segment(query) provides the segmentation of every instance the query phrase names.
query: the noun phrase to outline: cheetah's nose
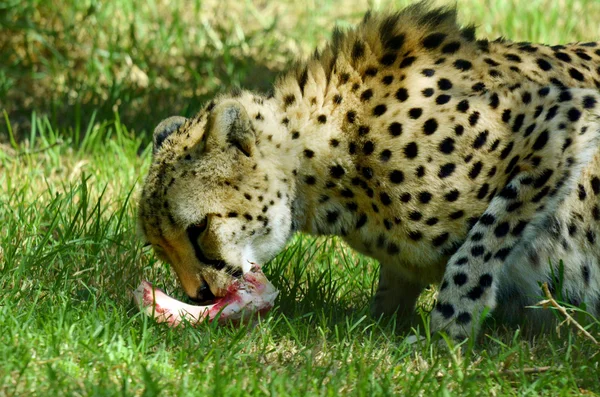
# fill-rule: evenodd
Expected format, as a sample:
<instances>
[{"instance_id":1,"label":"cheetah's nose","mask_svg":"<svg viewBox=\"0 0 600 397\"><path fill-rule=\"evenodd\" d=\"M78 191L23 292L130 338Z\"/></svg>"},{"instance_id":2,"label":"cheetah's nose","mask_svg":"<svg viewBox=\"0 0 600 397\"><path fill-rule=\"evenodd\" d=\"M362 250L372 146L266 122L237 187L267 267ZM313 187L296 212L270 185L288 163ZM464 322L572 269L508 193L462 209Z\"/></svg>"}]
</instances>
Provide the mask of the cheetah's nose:
<instances>
[{"instance_id":1,"label":"cheetah's nose","mask_svg":"<svg viewBox=\"0 0 600 397\"><path fill-rule=\"evenodd\" d=\"M190 300L195 303L202 304L206 304L215 299L214 295L206 283L204 283L197 289L196 294L196 296L189 296Z\"/></svg>"}]
</instances>

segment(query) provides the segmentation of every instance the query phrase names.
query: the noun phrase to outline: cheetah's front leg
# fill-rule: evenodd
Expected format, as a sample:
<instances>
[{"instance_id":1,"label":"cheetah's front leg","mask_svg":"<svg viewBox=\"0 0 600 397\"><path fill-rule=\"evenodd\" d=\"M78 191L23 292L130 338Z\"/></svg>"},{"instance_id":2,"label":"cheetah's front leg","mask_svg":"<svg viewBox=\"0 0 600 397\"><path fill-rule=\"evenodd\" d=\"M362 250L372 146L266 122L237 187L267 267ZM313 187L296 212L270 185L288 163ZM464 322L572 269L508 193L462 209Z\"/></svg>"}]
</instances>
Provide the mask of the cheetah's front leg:
<instances>
[{"instance_id":1,"label":"cheetah's front leg","mask_svg":"<svg viewBox=\"0 0 600 397\"><path fill-rule=\"evenodd\" d=\"M378 316L387 316L396 315L403 325L407 325L416 319L414 311L416 302L424 286L409 281L388 266L381 265L378 288L371 308L373 315Z\"/></svg>"},{"instance_id":2,"label":"cheetah's front leg","mask_svg":"<svg viewBox=\"0 0 600 397\"><path fill-rule=\"evenodd\" d=\"M534 176L523 173L519 174L508 183L501 192L492 199L489 206L468 234L467 239L455 254L449 260L441 286L436 307L432 314L432 331L446 331L453 339L460 340L477 333L481 316L486 308L493 309L496 304L496 295L500 271L505 260L517 260L519 244L523 241L533 239L541 224L550 217L563 196L573 186L564 186L557 188L554 194L548 194L549 188L556 180L552 178L553 172L541 172Z\"/></svg>"}]
</instances>

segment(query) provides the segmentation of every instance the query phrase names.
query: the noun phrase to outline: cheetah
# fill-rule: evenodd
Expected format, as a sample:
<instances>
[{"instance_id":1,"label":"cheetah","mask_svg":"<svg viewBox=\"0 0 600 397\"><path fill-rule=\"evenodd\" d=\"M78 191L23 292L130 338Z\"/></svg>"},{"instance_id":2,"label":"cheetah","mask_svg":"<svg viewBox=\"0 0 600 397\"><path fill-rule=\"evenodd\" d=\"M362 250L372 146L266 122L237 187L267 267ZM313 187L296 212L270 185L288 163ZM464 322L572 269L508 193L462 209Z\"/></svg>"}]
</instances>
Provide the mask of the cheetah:
<instances>
[{"instance_id":1,"label":"cheetah","mask_svg":"<svg viewBox=\"0 0 600 397\"><path fill-rule=\"evenodd\" d=\"M380 262L379 284L373 302L373 312L408 319L413 315L417 297L430 283L440 286L436 304L431 314L432 331L443 331L459 341L477 334L483 316L490 313L510 325L522 320L525 306L538 301L541 283L548 282L555 292L559 287L569 302L600 316L600 44L595 42L550 46L523 42L477 39L474 26L458 26L455 7L434 8L427 0L394 13L368 13L354 29L335 29L329 44L279 77L270 96L237 89L213 99L191 119L175 116L162 121L154 130L152 162L139 201L139 229L158 257L172 265L186 294L197 302L224 295L229 284L250 269L252 263L264 264L283 250L294 232L340 236L351 248ZM529 310L526 322L544 322L544 313L531 315Z\"/></svg>"}]
</instances>

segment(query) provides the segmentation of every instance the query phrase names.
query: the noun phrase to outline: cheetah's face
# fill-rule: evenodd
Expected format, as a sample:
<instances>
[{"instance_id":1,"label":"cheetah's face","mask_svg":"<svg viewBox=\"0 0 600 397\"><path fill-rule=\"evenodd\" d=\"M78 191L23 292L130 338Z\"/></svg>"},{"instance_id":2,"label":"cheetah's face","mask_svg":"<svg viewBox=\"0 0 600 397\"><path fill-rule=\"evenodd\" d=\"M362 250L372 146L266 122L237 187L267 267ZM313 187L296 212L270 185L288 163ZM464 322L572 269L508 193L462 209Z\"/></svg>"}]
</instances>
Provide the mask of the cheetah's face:
<instances>
[{"instance_id":1,"label":"cheetah's face","mask_svg":"<svg viewBox=\"0 0 600 397\"><path fill-rule=\"evenodd\" d=\"M283 185L268 157L258 150L255 129L243 105L236 100L226 99L206 109L193 119L173 117L163 121L155 128L153 161L140 199L139 218L140 229L159 257L172 265L185 291L191 299L201 301L224 295L232 280L250 269L252 263L263 264L282 250L291 233L291 204L288 198L289 188Z\"/></svg>"}]
</instances>

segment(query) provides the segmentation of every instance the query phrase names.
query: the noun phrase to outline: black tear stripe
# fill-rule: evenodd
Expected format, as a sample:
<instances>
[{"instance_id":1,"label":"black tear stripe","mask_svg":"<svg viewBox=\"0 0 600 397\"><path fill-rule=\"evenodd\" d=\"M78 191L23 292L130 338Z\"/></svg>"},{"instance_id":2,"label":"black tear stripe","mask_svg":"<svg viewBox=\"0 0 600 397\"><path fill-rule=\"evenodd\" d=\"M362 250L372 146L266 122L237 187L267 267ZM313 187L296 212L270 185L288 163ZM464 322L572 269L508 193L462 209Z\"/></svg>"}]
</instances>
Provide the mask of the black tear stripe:
<instances>
[{"instance_id":1,"label":"black tear stripe","mask_svg":"<svg viewBox=\"0 0 600 397\"><path fill-rule=\"evenodd\" d=\"M195 255L199 262L203 263L216 269L217 270L222 270L227 267L230 267L224 261L220 260L211 259L207 258L200 247L198 243L198 239L200 235L201 231L195 228L188 228L187 233L189 239L194 249Z\"/></svg>"}]
</instances>

